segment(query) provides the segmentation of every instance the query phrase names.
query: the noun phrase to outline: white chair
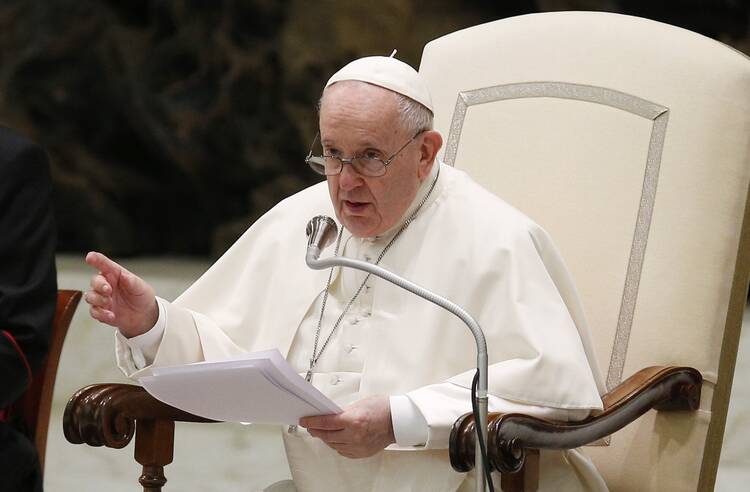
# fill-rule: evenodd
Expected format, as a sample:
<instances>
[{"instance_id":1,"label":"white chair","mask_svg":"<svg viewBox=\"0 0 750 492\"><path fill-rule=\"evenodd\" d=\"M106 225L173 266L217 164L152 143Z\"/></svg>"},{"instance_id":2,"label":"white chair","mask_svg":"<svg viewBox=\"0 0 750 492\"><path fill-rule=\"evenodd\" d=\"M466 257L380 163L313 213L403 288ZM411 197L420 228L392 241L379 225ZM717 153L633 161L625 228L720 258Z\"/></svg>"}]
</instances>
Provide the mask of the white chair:
<instances>
[{"instance_id":1,"label":"white chair","mask_svg":"<svg viewBox=\"0 0 750 492\"><path fill-rule=\"evenodd\" d=\"M681 365L697 368L704 378L698 411L666 414L650 412L610 437L587 449L612 491L660 491L711 490L716 477L750 269L750 228L748 197L750 178L750 59L718 42L683 29L640 18L595 12L561 12L514 17L466 29L434 40L425 47L420 69L430 85L436 109L436 126L446 138L442 159L468 172L478 181L535 220L551 234L567 262L583 300L585 314L594 334L594 349L610 390L643 367Z\"/></svg>"}]
</instances>

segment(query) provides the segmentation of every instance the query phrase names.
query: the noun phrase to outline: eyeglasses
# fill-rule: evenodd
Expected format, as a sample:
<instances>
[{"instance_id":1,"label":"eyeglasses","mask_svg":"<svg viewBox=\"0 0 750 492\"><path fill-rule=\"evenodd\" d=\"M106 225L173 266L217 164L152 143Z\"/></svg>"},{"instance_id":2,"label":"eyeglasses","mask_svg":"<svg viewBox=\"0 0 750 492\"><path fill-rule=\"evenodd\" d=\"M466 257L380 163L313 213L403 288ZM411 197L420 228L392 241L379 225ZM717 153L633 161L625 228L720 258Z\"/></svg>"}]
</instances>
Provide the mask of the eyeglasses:
<instances>
[{"instance_id":1,"label":"eyeglasses","mask_svg":"<svg viewBox=\"0 0 750 492\"><path fill-rule=\"evenodd\" d=\"M327 176L336 175L342 173L344 163L350 164L355 171L360 174L365 176L376 177L382 176L386 173L387 167L403 150L421 134L425 130L420 130L408 141L392 155L385 160L374 156L363 155L346 158L329 154L324 154L321 156L313 156L313 150L319 137L319 132L315 138L305 161L316 173Z\"/></svg>"}]
</instances>

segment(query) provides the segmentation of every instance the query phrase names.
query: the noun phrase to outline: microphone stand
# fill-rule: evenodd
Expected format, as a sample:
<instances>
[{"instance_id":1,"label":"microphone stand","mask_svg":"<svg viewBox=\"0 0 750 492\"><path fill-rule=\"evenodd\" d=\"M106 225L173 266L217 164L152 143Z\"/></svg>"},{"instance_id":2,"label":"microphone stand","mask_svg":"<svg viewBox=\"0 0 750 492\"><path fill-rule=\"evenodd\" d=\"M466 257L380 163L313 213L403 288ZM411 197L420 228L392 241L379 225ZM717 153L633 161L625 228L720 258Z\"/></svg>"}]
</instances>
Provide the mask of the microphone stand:
<instances>
[{"instance_id":1,"label":"microphone stand","mask_svg":"<svg viewBox=\"0 0 750 492\"><path fill-rule=\"evenodd\" d=\"M481 432L481 438L487 448L487 424L488 402L487 392L488 384L488 360L486 340L483 332L477 322L464 309L450 301L434 293L379 266L364 261L341 257L336 257L325 259L318 259L322 249L332 243L336 235L337 227L334 221L326 216L316 216L307 225L308 244L305 262L311 269L321 270L336 266L357 269L372 274L425 299L447 310L462 320L468 327L475 339L477 350L477 368L478 372L477 395L477 404L479 412L479 422L474 422L477 433ZM479 438L475 444L476 488L476 492L485 492L486 486L485 465Z\"/></svg>"}]
</instances>

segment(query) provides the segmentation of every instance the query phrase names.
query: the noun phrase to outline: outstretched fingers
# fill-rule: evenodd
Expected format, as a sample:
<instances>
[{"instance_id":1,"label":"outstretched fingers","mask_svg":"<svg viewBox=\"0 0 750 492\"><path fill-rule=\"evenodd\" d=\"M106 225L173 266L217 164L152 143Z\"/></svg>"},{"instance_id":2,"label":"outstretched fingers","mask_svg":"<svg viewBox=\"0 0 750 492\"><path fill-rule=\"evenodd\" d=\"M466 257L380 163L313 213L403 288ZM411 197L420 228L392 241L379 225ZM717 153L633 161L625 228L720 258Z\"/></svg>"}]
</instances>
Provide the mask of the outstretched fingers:
<instances>
[{"instance_id":1,"label":"outstretched fingers","mask_svg":"<svg viewBox=\"0 0 750 492\"><path fill-rule=\"evenodd\" d=\"M107 296L101 295L93 291L87 291L84 297L85 301L92 306L107 309L111 308L112 302L111 297Z\"/></svg>"},{"instance_id":2,"label":"outstretched fingers","mask_svg":"<svg viewBox=\"0 0 750 492\"><path fill-rule=\"evenodd\" d=\"M110 296L112 293L112 287L105 277L101 273L93 276L90 282L91 287L92 291L102 296Z\"/></svg>"},{"instance_id":3,"label":"outstretched fingers","mask_svg":"<svg viewBox=\"0 0 750 492\"><path fill-rule=\"evenodd\" d=\"M98 270L91 278L90 282L91 288L84 296L85 301L90 305L89 312L92 318L109 325L117 327L124 335L130 337L139 335L147 331L158 321L158 307L155 300L153 288L144 281L104 255L97 252L89 252L85 260L87 264Z\"/></svg>"},{"instance_id":4,"label":"outstretched fingers","mask_svg":"<svg viewBox=\"0 0 750 492\"><path fill-rule=\"evenodd\" d=\"M91 305L89 310L91 317L99 321L104 323L111 324L115 321L115 316L113 312L103 308Z\"/></svg>"},{"instance_id":5,"label":"outstretched fingers","mask_svg":"<svg viewBox=\"0 0 750 492\"><path fill-rule=\"evenodd\" d=\"M112 286L105 276L108 274L115 278L120 274L118 265L105 256L99 253L93 252L86 255L86 263L99 270L99 274L93 275L90 282L91 290L86 292L83 299L90 305L89 310L91 317L103 323L112 324L115 320L115 315L112 309L112 297L113 290Z\"/></svg>"},{"instance_id":6,"label":"outstretched fingers","mask_svg":"<svg viewBox=\"0 0 750 492\"><path fill-rule=\"evenodd\" d=\"M91 317L99 321L110 324L114 322L115 316L111 309L112 307L111 288L104 278L100 275L96 275L91 282L93 290L85 292L84 299L90 306L89 310Z\"/></svg>"},{"instance_id":7,"label":"outstretched fingers","mask_svg":"<svg viewBox=\"0 0 750 492\"><path fill-rule=\"evenodd\" d=\"M85 259L86 263L93 267L106 276L109 275L118 276L123 269L121 266L101 253L95 252L89 252Z\"/></svg>"}]
</instances>

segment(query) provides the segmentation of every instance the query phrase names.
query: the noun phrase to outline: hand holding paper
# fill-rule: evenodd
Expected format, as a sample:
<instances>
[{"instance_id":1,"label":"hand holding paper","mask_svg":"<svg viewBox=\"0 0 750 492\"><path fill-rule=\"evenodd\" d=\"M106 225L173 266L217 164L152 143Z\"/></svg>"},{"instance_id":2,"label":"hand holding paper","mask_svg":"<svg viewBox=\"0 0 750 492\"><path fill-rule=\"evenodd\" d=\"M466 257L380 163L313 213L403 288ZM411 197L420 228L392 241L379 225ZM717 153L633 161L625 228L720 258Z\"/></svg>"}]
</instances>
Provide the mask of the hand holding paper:
<instances>
[{"instance_id":1,"label":"hand holding paper","mask_svg":"<svg viewBox=\"0 0 750 492\"><path fill-rule=\"evenodd\" d=\"M373 455L395 442L391 417L389 397L383 396L372 396L359 401L346 408L341 414L306 417L300 419L300 426L305 427L312 436L319 438L343 456L350 458L365 458Z\"/></svg>"},{"instance_id":2,"label":"hand holding paper","mask_svg":"<svg viewBox=\"0 0 750 492\"><path fill-rule=\"evenodd\" d=\"M262 423L297 424L301 417L342 413L342 409L298 375L277 350L244 354L239 357L227 360L157 368L152 369L152 376L141 377L140 382L151 395L163 402L196 415L215 420Z\"/></svg>"}]
</instances>

